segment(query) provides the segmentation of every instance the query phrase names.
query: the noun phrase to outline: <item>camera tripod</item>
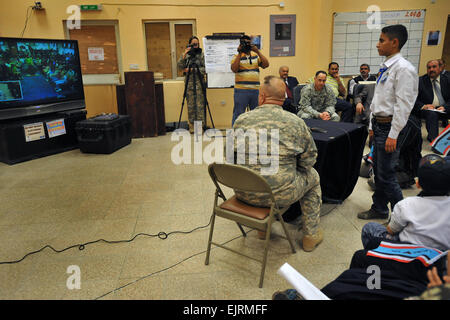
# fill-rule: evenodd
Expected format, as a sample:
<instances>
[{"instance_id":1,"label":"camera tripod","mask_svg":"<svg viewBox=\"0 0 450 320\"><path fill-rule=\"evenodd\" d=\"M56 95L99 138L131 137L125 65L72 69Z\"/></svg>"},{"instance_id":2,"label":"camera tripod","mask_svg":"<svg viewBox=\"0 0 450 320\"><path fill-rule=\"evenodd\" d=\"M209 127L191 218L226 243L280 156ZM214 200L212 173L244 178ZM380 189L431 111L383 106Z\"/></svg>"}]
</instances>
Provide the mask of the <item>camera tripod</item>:
<instances>
[{"instance_id":1,"label":"camera tripod","mask_svg":"<svg viewBox=\"0 0 450 320\"><path fill-rule=\"evenodd\" d=\"M182 104L178 122L177 129L180 127L180 123L187 94L187 89L191 75L193 78L193 100L195 116L195 122L198 116L197 111L197 89L196 76L200 81L200 83L202 88L202 92L204 96L204 106L203 104L204 120L203 128L205 131L207 127L206 124L207 119L206 110L207 108L210 118L213 129L215 127L207 99L206 94L206 87L204 82L203 77L198 67L195 63L189 62L188 65L188 71L186 74L185 86L183 96Z\"/></svg>"}]
</instances>

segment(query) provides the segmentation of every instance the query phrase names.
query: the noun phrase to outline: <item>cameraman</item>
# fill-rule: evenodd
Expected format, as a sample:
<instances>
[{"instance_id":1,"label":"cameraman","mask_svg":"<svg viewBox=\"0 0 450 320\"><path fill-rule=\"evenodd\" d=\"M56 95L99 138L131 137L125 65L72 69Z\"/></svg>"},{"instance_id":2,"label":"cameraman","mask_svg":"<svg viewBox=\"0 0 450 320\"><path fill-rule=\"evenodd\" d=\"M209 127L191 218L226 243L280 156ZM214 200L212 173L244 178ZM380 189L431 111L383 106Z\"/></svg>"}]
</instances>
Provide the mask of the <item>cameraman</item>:
<instances>
[{"instance_id":1,"label":"cameraman","mask_svg":"<svg viewBox=\"0 0 450 320\"><path fill-rule=\"evenodd\" d=\"M248 105L251 111L258 105L259 85L260 85L259 76L259 67L264 69L268 67L269 63L267 59L255 45L251 43L251 38L244 34L240 39L240 44L238 48L238 53L233 58L231 62L231 69L235 74L234 99L234 105L232 122L232 126L240 114L244 113L247 106Z\"/></svg>"},{"instance_id":2,"label":"cameraman","mask_svg":"<svg viewBox=\"0 0 450 320\"><path fill-rule=\"evenodd\" d=\"M189 44L177 64L179 70L182 70L185 75L185 85L188 78L189 78L186 89L186 96L188 111L188 115L189 129L190 133L194 133L194 121L201 121L203 129L205 126L205 92L203 92L202 86L204 86L205 72L205 68L204 55L201 48L199 48L199 40L196 36L192 36L189 40ZM197 67L200 72L200 78L197 71ZM194 94L196 94L196 100L194 103ZM195 80L195 92L194 89L194 78Z\"/></svg>"}]
</instances>

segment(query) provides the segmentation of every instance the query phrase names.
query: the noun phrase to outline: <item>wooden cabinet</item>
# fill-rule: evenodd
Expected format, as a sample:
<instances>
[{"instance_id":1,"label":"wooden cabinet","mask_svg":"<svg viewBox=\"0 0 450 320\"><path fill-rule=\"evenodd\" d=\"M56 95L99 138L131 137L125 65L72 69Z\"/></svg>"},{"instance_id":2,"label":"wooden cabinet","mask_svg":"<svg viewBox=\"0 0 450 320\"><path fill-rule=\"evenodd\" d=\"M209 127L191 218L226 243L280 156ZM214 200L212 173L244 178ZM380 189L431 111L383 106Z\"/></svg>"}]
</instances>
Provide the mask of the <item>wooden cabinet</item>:
<instances>
[{"instance_id":1,"label":"wooden cabinet","mask_svg":"<svg viewBox=\"0 0 450 320\"><path fill-rule=\"evenodd\" d=\"M125 72L125 85L121 86L116 86L118 109L120 114L126 114L131 117L132 125L132 138L154 137L165 134L165 122L164 99L163 87L162 83L155 85L154 74L152 71L137 71L135 72Z\"/></svg>"}]
</instances>

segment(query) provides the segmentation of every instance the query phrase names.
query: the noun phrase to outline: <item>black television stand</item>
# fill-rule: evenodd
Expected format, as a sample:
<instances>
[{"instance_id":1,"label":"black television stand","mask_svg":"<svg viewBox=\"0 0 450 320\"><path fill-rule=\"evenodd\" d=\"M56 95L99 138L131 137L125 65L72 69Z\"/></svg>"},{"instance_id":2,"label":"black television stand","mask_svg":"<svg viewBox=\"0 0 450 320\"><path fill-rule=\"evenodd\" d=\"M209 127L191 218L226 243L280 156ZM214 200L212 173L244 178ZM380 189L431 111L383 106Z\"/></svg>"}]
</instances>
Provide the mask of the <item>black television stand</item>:
<instances>
[{"instance_id":1,"label":"black television stand","mask_svg":"<svg viewBox=\"0 0 450 320\"><path fill-rule=\"evenodd\" d=\"M78 148L78 143L75 128L76 122L86 119L86 109L75 110L49 113L41 115L0 121L0 161L9 164L14 164ZM63 130L57 131L52 138L47 128L47 124L55 124L57 120L63 120Z\"/></svg>"}]
</instances>

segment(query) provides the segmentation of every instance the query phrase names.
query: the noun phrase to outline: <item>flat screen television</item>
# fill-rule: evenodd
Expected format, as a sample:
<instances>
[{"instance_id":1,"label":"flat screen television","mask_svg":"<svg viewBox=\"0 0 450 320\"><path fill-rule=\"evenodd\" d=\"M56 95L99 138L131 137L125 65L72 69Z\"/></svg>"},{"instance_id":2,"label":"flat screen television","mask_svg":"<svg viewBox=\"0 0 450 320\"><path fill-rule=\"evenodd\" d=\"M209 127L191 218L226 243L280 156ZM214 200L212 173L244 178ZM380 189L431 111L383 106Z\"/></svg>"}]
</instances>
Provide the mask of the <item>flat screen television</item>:
<instances>
[{"instance_id":1,"label":"flat screen television","mask_svg":"<svg viewBox=\"0 0 450 320\"><path fill-rule=\"evenodd\" d=\"M79 54L77 40L28 39L0 37L0 120L19 118L42 114L85 108L84 94Z\"/></svg>"}]
</instances>

